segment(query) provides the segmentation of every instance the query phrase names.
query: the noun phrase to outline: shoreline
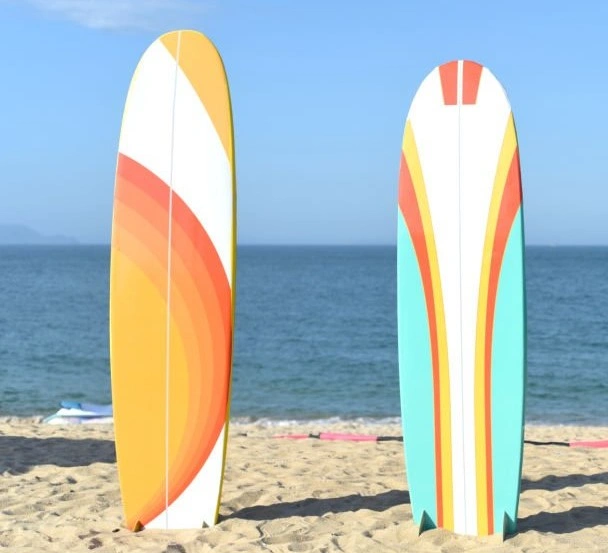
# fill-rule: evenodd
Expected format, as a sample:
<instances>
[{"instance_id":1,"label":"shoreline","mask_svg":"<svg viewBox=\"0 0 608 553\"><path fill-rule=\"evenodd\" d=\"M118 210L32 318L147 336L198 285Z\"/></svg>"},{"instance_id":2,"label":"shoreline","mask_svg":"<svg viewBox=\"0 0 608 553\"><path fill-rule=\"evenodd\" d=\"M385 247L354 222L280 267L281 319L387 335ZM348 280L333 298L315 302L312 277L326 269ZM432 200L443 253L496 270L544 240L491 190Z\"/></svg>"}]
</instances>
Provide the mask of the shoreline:
<instances>
[{"instance_id":1,"label":"shoreline","mask_svg":"<svg viewBox=\"0 0 608 553\"><path fill-rule=\"evenodd\" d=\"M480 538L458 536L443 530L432 530L418 537L418 529L412 521L401 442L337 442L312 439L292 440L274 439L278 427L265 427L255 423L231 423L224 485L219 524L210 529L130 532L122 527L122 512L115 461L113 425L58 425L41 424L38 418L4 417L0 419L0 473L3 479L0 500L0 547L36 551L95 550L99 552L156 551L182 552L277 551L409 551L454 553L459 551L568 552L605 550L608 538L608 450L525 444L522 485L517 533L502 543L499 536ZM608 438L608 426L533 426L526 426L525 439L541 442ZM401 435L401 425L364 425L344 421L322 429L315 424L280 427L280 434L327 431L395 435Z\"/></svg>"},{"instance_id":2,"label":"shoreline","mask_svg":"<svg viewBox=\"0 0 608 553\"><path fill-rule=\"evenodd\" d=\"M379 418L371 417L363 417L347 418L335 417L304 419L279 419L264 417L231 417L229 426L254 426L262 428L298 427L315 425L319 431L327 430L320 427L325 426L333 428L337 426L360 427L389 427L393 426L401 432L401 418L397 416L383 417ZM574 428L578 429L585 428L593 429L602 428L608 429L608 422L588 422L584 423L556 422L534 422L525 422L525 429L540 428ZM41 424L45 426L55 426L44 423L44 419L53 414L49 411L43 415L0 415L0 425L5 423L20 424ZM81 426L78 424L66 424L56 426ZM112 423L100 423L100 426L111 426Z\"/></svg>"}]
</instances>

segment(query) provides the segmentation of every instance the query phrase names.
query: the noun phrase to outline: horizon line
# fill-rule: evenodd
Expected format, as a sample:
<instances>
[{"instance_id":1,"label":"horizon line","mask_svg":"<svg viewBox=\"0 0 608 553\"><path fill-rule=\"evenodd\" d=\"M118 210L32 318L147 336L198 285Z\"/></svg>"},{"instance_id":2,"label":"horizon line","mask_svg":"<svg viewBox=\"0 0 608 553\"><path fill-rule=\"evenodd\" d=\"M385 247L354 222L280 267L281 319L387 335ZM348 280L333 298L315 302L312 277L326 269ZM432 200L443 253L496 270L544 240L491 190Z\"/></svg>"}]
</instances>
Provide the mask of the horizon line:
<instances>
[{"instance_id":1,"label":"horizon line","mask_svg":"<svg viewBox=\"0 0 608 553\"><path fill-rule=\"evenodd\" d=\"M397 247L397 243L325 243L305 243L303 242L291 243L251 242L236 243L236 247ZM111 246L111 242L107 241L82 241L75 239L74 242L63 243L59 242L0 243L0 246ZM524 243L525 247L608 247L608 243Z\"/></svg>"}]
</instances>

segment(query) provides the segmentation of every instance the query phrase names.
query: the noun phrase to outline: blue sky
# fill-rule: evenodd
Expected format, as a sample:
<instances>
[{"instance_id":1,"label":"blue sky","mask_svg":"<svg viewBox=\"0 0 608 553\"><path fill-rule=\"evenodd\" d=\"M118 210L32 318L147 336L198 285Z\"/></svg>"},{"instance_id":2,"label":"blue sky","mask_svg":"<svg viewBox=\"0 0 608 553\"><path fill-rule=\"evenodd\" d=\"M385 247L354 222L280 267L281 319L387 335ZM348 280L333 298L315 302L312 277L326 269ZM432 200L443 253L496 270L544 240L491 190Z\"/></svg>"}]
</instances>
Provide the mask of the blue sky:
<instances>
[{"instance_id":1,"label":"blue sky","mask_svg":"<svg viewBox=\"0 0 608 553\"><path fill-rule=\"evenodd\" d=\"M413 0L345 1L245 0L0 0L0 35L5 46L0 50L2 124L0 164L4 192L0 207L0 223L24 223L46 234L67 234L85 242L109 242L115 161L124 100L133 70L146 47L162 32L182 27L199 29L213 40L223 56L231 88L236 130L239 243L389 244L395 242L397 178L403 125L412 98L423 77L438 64L457 58L473 59L489 67L506 88L514 111L520 143L527 238L531 244L608 244L608 71L606 67L608 4L603 2L527 1L495 2L481 1L449 2Z\"/></svg>"}]
</instances>

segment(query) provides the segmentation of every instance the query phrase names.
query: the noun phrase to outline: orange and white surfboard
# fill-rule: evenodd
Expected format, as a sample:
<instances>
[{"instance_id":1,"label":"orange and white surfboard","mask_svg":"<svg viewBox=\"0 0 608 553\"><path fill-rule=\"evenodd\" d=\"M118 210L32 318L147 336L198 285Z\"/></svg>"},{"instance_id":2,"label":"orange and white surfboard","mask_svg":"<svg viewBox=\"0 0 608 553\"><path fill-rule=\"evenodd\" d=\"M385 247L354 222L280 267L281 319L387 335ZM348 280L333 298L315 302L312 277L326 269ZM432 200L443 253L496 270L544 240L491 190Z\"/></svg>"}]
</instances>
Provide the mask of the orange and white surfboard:
<instances>
[{"instance_id":1,"label":"orange and white surfboard","mask_svg":"<svg viewBox=\"0 0 608 553\"><path fill-rule=\"evenodd\" d=\"M229 90L222 61L214 45L202 34L190 30L171 32L160 37L145 52L133 76L123 116L116 175L112 237L110 291L110 345L114 418L118 467L126 524L130 528L192 528L215 524L218 514L228 429L234 319L235 262L235 181L233 131Z\"/></svg>"}]
</instances>

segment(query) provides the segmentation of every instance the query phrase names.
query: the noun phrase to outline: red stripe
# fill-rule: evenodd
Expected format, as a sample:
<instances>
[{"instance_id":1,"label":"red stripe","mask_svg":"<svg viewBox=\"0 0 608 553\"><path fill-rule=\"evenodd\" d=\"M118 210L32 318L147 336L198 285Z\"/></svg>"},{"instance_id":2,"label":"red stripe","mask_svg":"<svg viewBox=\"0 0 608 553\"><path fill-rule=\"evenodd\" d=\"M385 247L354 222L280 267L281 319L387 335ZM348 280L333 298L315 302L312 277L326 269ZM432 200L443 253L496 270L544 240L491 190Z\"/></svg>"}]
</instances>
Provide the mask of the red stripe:
<instances>
[{"instance_id":1,"label":"red stripe","mask_svg":"<svg viewBox=\"0 0 608 553\"><path fill-rule=\"evenodd\" d=\"M457 85L458 61L453 61L448 63L444 64L439 67L440 77L444 101L444 105L456 105L457 101Z\"/></svg>"},{"instance_id":2,"label":"red stripe","mask_svg":"<svg viewBox=\"0 0 608 553\"><path fill-rule=\"evenodd\" d=\"M480 80L483 66L475 62L469 61L463 61L463 89L462 104L476 104Z\"/></svg>"},{"instance_id":3,"label":"red stripe","mask_svg":"<svg viewBox=\"0 0 608 553\"><path fill-rule=\"evenodd\" d=\"M484 396L486 407L485 434L486 444L486 469L488 477L487 494L488 526L489 534L494 533L493 492L492 451L491 410L491 384L493 328L498 284L506 247L513 222L521 204L521 183L518 151L516 147L511 163L501 201L493 247L493 251L490 269L487 304L484 365L485 373L485 385Z\"/></svg>"},{"instance_id":4,"label":"red stripe","mask_svg":"<svg viewBox=\"0 0 608 553\"><path fill-rule=\"evenodd\" d=\"M150 197L165 208L168 206L169 186L155 174L145 167L126 155L119 153L116 171L117 175L127 180L140 190L144 192Z\"/></svg>"},{"instance_id":5,"label":"red stripe","mask_svg":"<svg viewBox=\"0 0 608 553\"><path fill-rule=\"evenodd\" d=\"M399 181L399 206L410 234L418 262L422 280L427 311L431 350L433 381L434 413L434 427L436 478L437 526L443 527L442 467L441 458L441 426L440 409L441 403L437 327L433 289L427 245L420 211L407 161L402 153Z\"/></svg>"}]
</instances>

